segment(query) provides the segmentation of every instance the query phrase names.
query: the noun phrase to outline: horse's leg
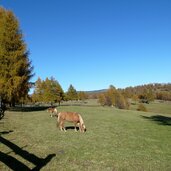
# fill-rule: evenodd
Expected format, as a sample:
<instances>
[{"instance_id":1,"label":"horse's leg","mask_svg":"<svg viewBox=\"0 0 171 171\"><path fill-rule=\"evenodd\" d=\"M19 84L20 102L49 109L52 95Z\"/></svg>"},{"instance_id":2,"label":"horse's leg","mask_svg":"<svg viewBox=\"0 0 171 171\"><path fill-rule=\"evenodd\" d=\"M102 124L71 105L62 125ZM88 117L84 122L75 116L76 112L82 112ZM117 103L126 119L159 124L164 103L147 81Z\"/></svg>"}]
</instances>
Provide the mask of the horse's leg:
<instances>
[{"instance_id":1,"label":"horse's leg","mask_svg":"<svg viewBox=\"0 0 171 171\"><path fill-rule=\"evenodd\" d=\"M74 123L75 129L74 129L76 133L77 131L77 123Z\"/></svg>"},{"instance_id":2,"label":"horse's leg","mask_svg":"<svg viewBox=\"0 0 171 171\"><path fill-rule=\"evenodd\" d=\"M57 127L61 128L60 127L60 121L61 123L60 114L57 118Z\"/></svg>"},{"instance_id":3,"label":"horse's leg","mask_svg":"<svg viewBox=\"0 0 171 171\"><path fill-rule=\"evenodd\" d=\"M63 130L63 126L62 128L63 122L64 121L60 121L59 124L59 128L62 132Z\"/></svg>"},{"instance_id":4,"label":"horse's leg","mask_svg":"<svg viewBox=\"0 0 171 171\"><path fill-rule=\"evenodd\" d=\"M62 127L65 132L66 132L66 130L64 126L64 120L62 123Z\"/></svg>"},{"instance_id":5,"label":"horse's leg","mask_svg":"<svg viewBox=\"0 0 171 171\"><path fill-rule=\"evenodd\" d=\"M52 117L53 116L53 112L51 112L50 116Z\"/></svg>"},{"instance_id":6,"label":"horse's leg","mask_svg":"<svg viewBox=\"0 0 171 171\"><path fill-rule=\"evenodd\" d=\"M80 122L77 122L77 126L78 126L80 132Z\"/></svg>"}]
</instances>

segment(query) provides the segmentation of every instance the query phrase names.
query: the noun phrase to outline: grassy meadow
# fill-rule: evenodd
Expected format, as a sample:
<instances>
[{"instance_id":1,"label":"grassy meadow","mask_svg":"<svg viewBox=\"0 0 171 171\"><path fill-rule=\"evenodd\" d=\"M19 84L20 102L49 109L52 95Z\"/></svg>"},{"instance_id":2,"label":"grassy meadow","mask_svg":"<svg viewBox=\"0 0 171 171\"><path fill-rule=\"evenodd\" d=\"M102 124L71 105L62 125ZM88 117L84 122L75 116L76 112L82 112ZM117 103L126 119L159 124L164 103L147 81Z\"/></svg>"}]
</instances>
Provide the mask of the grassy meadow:
<instances>
[{"instance_id":1,"label":"grassy meadow","mask_svg":"<svg viewBox=\"0 0 171 171\"><path fill-rule=\"evenodd\" d=\"M155 108L155 104L149 104L148 108L150 112L139 112L135 110L119 110L115 108L98 106L92 101L90 106L89 103L69 105L67 104L63 104L57 109L60 111L75 111L81 113L88 131L85 133L76 132L72 129L68 129L66 133L60 131L56 126L56 117L51 118L44 108L37 110L16 111L6 111L5 117L0 122L0 170L50 170L54 171L58 170L62 171L79 170L120 171L171 171L171 121L170 104L162 103L158 104L159 112L156 111L152 112ZM65 126L72 126L69 122Z\"/></svg>"}]
</instances>

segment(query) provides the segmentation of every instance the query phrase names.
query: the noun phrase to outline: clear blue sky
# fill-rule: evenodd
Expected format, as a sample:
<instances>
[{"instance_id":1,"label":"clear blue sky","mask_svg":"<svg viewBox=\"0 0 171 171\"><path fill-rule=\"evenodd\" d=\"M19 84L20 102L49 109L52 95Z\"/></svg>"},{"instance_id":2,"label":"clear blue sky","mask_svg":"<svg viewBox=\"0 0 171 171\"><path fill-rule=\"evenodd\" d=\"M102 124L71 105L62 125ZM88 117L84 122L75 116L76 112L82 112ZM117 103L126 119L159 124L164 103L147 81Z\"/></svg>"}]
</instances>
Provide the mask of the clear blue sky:
<instances>
[{"instance_id":1,"label":"clear blue sky","mask_svg":"<svg viewBox=\"0 0 171 171\"><path fill-rule=\"evenodd\" d=\"M118 88L124 88L129 86L133 86L151 83L166 83L171 82L171 0L0 0L0 5L7 9L12 10L20 21L20 27L24 35L24 39L30 52L30 58L34 67L35 76L31 79L34 81L39 77L43 79L53 76L61 85L65 92L71 83L77 90L87 91L107 88L112 85Z\"/></svg>"}]
</instances>

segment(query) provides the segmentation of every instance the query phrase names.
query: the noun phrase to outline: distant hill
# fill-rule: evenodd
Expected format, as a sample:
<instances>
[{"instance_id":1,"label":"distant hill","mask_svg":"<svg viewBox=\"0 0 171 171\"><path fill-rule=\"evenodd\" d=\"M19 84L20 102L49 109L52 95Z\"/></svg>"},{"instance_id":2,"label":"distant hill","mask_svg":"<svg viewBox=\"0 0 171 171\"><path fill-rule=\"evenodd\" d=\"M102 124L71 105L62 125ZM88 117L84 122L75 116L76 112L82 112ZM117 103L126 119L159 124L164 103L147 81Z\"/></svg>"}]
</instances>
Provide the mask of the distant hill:
<instances>
[{"instance_id":1,"label":"distant hill","mask_svg":"<svg viewBox=\"0 0 171 171\"><path fill-rule=\"evenodd\" d=\"M103 89L99 90L95 90L89 91L85 91L85 93L90 94L94 94L103 93L107 91L107 89Z\"/></svg>"}]
</instances>

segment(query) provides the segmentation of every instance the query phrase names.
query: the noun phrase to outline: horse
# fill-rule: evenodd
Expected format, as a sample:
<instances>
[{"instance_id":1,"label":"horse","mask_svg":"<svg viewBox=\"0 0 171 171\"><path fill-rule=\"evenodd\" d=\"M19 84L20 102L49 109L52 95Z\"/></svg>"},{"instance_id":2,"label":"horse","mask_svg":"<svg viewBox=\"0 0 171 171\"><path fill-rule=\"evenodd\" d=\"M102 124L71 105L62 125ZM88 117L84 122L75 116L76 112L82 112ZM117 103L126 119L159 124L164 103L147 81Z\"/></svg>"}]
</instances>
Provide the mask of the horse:
<instances>
[{"instance_id":1,"label":"horse","mask_svg":"<svg viewBox=\"0 0 171 171\"><path fill-rule=\"evenodd\" d=\"M57 111L56 107L50 107L47 109L48 110L46 111L51 113L50 117L51 115L51 117L56 116L57 112Z\"/></svg>"},{"instance_id":2,"label":"horse","mask_svg":"<svg viewBox=\"0 0 171 171\"><path fill-rule=\"evenodd\" d=\"M65 121L72 122L74 123L75 131L77 131L77 126L79 126L80 133L81 132L85 132L86 130L86 128L83 120L80 114L75 112L60 112L56 115L58 115L57 122L57 126L59 126L59 128L62 132L64 130L66 133L66 130L64 126L64 123Z\"/></svg>"}]
</instances>

